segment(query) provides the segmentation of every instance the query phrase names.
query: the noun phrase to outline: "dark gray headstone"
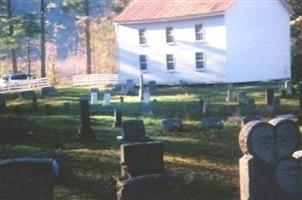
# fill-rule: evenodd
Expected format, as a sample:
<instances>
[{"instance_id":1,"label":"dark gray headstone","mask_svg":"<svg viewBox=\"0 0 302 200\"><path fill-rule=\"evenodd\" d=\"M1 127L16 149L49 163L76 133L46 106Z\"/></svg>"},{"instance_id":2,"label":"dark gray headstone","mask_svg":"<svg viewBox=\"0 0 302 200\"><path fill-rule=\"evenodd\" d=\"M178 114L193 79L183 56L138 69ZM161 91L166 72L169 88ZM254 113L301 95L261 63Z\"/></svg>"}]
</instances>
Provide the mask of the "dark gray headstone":
<instances>
[{"instance_id":1,"label":"dark gray headstone","mask_svg":"<svg viewBox=\"0 0 302 200\"><path fill-rule=\"evenodd\" d=\"M117 181L117 200L180 200L180 194L182 190L183 186L182 180L174 175L166 173L161 174L153 174L136 177L125 180Z\"/></svg>"},{"instance_id":2,"label":"dark gray headstone","mask_svg":"<svg viewBox=\"0 0 302 200\"><path fill-rule=\"evenodd\" d=\"M122 169L121 167L122 176L128 175L131 177L150 174L155 173L162 173L164 172L163 149L163 142L143 142L141 143L122 144L120 147L121 151L121 159Z\"/></svg>"},{"instance_id":3,"label":"dark gray headstone","mask_svg":"<svg viewBox=\"0 0 302 200\"><path fill-rule=\"evenodd\" d=\"M149 81L148 84L149 91L152 93L153 92L157 89L157 86L156 81Z\"/></svg>"},{"instance_id":4,"label":"dark gray headstone","mask_svg":"<svg viewBox=\"0 0 302 200\"><path fill-rule=\"evenodd\" d=\"M117 137L117 139L124 143L135 142L141 142L148 141L151 139L146 135L144 123L142 120L128 120L122 122L122 135Z\"/></svg>"},{"instance_id":5,"label":"dark gray headstone","mask_svg":"<svg viewBox=\"0 0 302 200\"><path fill-rule=\"evenodd\" d=\"M135 85L132 79L128 79L127 78L126 83L122 88L122 89L124 93L124 94L129 95L135 95Z\"/></svg>"},{"instance_id":6,"label":"dark gray headstone","mask_svg":"<svg viewBox=\"0 0 302 200\"><path fill-rule=\"evenodd\" d=\"M0 163L0 199L7 200L53 200L54 182L54 173L53 169L56 164L55 161L48 159L33 159L27 158L25 159L19 159L7 160Z\"/></svg>"},{"instance_id":7,"label":"dark gray headstone","mask_svg":"<svg viewBox=\"0 0 302 200\"><path fill-rule=\"evenodd\" d=\"M43 97L54 97L58 96L58 91L54 88L56 87L45 87L41 89L41 93Z\"/></svg>"},{"instance_id":8,"label":"dark gray headstone","mask_svg":"<svg viewBox=\"0 0 302 200\"><path fill-rule=\"evenodd\" d=\"M22 91L24 92L20 92L20 98L26 100L31 100L36 97L37 99L37 96L35 92L33 91Z\"/></svg>"},{"instance_id":9,"label":"dark gray headstone","mask_svg":"<svg viewBox=\"0 0 302 200\"><path fill-rule=\"evenodd\" d=\"M81 99L80 102L80 110L81 122L81 126L79 132L80 141L84 143L92 142L96 139L90 124L90 116L89 103L87 99Z\"/></svg>"},{"instance_id":10,"label":"dark gray headstone","mask_svg":"<svg viewBox=\"0 0 302 200\"><path fill-rule=\"evenodd\" d=\"M278 113L279 112L281 107L281 103L280 98L276 97L274 97L272 101L272 108L274 113Z\"/></svg>"},{"instance_id":11,"label":"dark gray headstone","mask_svg":"<svg viewBox=\"0 0 302 200\"><path fill-rule=\"evenodd\" d=\"M248 98L246 92L242 91L238 93L238 100L239 106L244 106L248 104Z\"/></svg>"},{"instance_id":12,"label":"dark gray headstone","mask_svg":"<svg viewBox=\"0 0 302 200\"><path fill-rule=\"evenodd\" d=\"M215 117L211 116L213 117L207 117L202 119L202 125L207 128L223 128L223 122L219 117Z\"/></svg>"},{"instance_id":13,"label":"dark gray headstone","mask_svg":"<svg viewBox=\"0 0 302 200\"><path fill-rule=\"evenodd\" d=\"M17 142L26 140L32 138L33 134L31 131L30 125L29 121L25 118L21 117L6 117L8 118L1 119L0 122L0 143L7 142Z\"/></svg>"},{"instance_id":14,"label":"dark gray headstone","mask_svg":"<svg viewBox=\"0 0 302 200\"><path fill-rule=\"evenodd\" d=\"M115 119L113 127L121 127L122 121L122 110L120 109L115 109L114 111L114 115Z\"/></svg>"},{"instance_id":15,"label":"dark gray headstone","mask_svg":"<svg viewBox=\"0 0 302 200\"><path fill-rule=\"evenodd\" d=\"M266 91L266 101L267 105L272 105L274 97L274 89L272 88L267 88Z\"/></svg>"},{"instance_id":16,"label":"dark gray headstone","mask_svg":"<svg viewBox=\"0 0 302 200\"><path fill-rule=\"evenodd\" d=\"M161 121L161 122L163 129L164 133L170 133L181 130L181 129L183 125L181 120L177 118L172 118L170 119L166 119Z\"/></svg>"}]
</instances>

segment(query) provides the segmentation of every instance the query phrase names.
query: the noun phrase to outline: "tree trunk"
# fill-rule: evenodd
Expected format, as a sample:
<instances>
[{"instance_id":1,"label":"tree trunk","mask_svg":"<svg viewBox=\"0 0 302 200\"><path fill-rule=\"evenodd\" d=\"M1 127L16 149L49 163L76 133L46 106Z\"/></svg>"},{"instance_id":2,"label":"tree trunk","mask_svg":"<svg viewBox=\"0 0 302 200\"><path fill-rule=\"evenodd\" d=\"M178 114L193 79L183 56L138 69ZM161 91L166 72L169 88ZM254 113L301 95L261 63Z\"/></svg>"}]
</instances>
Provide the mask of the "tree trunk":
<instances>
[{"instance_id":1,"label":"tree trunk","mask_svg":"<svg viewBox=\"0 0 302 200\"><path fill-rule=\"evenodd\" d=\"M89 0L85 0L85 13L86 17L85 22L85 26L86 44L86 60L87 64L86 68L87 70L87 74L91 74L92 73L91 60L91 42L90 25L90 17L89 4Z\"/></svg>"},{"instance_id":2,"label":"tree trunk","mask_svg":"<svg viewBox=\"0 0 302 200\"><path fill-rule=\"evenodd\" d=\"M41 77L46 77L46 56L45 45L46 41L45 36L46 32L45 23L45 2L44 0L40 0L40 26L41 30L40 43L40 49L41 53L40 57L41 67Z\"/></svg>"},{"instance_id":3,"label":"tree trunk","mask_svg":"<svg viewBox=\"0 0 302 200\"><path fill-rule=\"evenodd\" d=\"M9 32L10 36L13 36L14 34L14 25L12 21L13 16L12 13L12 2L11 0L7 0L7 11L9 23ZM14 47L12 48L11 49L11 53L12 65L13 73L17 73L18 69L17 64L17 57L16 48Z\"/></svg>"}]
</instances>

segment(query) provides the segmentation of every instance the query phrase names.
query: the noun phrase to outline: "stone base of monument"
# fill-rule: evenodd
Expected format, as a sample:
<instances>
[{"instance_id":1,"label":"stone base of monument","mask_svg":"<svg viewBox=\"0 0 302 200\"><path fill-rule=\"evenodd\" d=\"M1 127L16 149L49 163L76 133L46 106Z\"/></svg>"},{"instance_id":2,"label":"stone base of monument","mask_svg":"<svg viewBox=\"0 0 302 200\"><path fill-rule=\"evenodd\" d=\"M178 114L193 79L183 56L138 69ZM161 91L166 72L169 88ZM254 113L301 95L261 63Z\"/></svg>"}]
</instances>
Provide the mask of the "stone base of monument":
<instances>
[{"instance_id":1,"label":"stone base of monument","mask_svg":"<svg viewBox=\"0 0 302 200\"><path fill-rule=\"evenodd\" d=\"M176 200L180 199L181 195L181 191L183 187L182 180L176 176L168 173L164 173L160 174L152 174L140 176L123 180L117 180L117 200Z\"/></svg>"},{"instance_id":2,"label":"stone base of monument","mask_svg":"<svg viewBox=\"0 0 302 200\"><path fill-rule=\"evenodd\" d=\"M92 128L89 126L90 127L86 127L82 126L81 128L80 126L79 133L79 138L81 143L87 143L94 142L96 139L96 137L94 133Z\"/></svg>"}]
</instances>

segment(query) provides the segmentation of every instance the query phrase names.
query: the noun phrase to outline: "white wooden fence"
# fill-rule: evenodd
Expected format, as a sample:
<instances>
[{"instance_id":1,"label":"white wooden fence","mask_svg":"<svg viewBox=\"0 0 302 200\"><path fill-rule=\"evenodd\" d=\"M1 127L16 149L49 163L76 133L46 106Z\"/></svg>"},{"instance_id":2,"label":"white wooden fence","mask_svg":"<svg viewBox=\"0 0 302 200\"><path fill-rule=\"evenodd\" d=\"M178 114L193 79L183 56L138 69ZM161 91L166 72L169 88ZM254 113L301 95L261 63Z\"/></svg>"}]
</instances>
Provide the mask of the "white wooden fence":
<instances>
[{"instance_id":1,"label":"white wooden fence","mask_svg":"<svg viewBox=\"0 0 302 200\"><path fill-rule=\"evenodd\" d=\"M9 84L1 85L0 88L0 93L13 93L18 92L29 91L39 89L45 87L49 87L50 85L47 79L48 78L35 78L37 79L21 80L16 83L15 81L13 84Z\"/></svg>"},{"instance_id":2,"label":"white wooden fence","mask_svg":"<svg viewBox=\"0 0 302 200\"><path fill-rule=\"evenodd\" d=\"M73 76L73 85L76 86L95 85L108 85L115 84L119 83L119 79L118 74L86 74L84 75L77 75Z\"/></svg>"}]
</instances>

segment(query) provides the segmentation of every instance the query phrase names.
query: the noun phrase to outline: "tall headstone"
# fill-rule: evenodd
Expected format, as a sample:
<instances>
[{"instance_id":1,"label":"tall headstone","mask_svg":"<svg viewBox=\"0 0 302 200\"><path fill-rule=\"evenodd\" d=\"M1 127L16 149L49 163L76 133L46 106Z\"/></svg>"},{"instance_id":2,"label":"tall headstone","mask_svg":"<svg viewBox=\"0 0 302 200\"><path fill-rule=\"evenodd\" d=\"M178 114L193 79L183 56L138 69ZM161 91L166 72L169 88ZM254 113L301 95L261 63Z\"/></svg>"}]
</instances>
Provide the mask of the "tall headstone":
<instances>
[{"instance_id":1,"label":"tall headstone","mask_svg":"<svg viewBox=\"0 0 302 200\"><path fill-rule=\"evenodd\" d=\"M292 95L293 93L293 84L291 80L287 80L286 82L285 80L285 84L284 87L287 95Z\"/></svg>"},{"instance_id":2,"label":"tall headstone","mask_svg":"<svg viewBox=\"0 0 302 200\"><path fill-rule=\"evenodd\" d=\"M96 92L91 92L90 95L90 104L92 105L96 105L98 102L98 93Z\"/></svg>"},{"instance_id":3,"label":"tall headstone","mask_svg":"<svg viewBox=\"0 0 302 200\"><path fill-rule=\"evenodd\" d=\"M79 132L80 141L84 143L96 141L94 140L96 139L90 124L90 117L89 104L87 99L81 99L80 102L80 108L81 122L81 126Z\"/></svg>"},{"instance_id":4,"label":"tall headstone","mask_svg":"<svg viewBox=\"0 0 302 200\"><path fill-rule=\"evenodd\" d=\"M103 101L104 105L105 106L110 106L111 104L111 94L109 93L105 93L104 96L104 103Z\"/></svg>"},{"instance_id":5,"label":"tall headstone","mask_svg":"<svg viewBox=\"0 0 302 200\"><path fill-rule=\"evenodd\" d=\"M268 105L272 105L274 97L274 89L272 88L267 88L266 91L266 104Z\"/></svg>"},{"instance_id":6,"label":"tall headstone","mask_svg":"<svg viewBox=\"0 0 302 200\"><path fill-rule=\"evenodd\" d=\"M113 127L121 127L122 121L122 110L120 109L115 109L114 111L114 115L115 119Z\"/></svg>"},{"instance_id":7,"label":"tall headstone","mask_svg":"<svg viewBox=\"0 0 302 200\"><path fill-rule=\"evenodd\" d=\"M144 93L144 86L143 73L140 74L140 78L139 81L140 79L139 84L139 95L140 101L143 101L144 99L144 95L143 97Z\"/></svg>"},{"instance_id":8,"label":"tall headstone","mask_svg":"<svg viewBox=\"0 0 302 200\"><path fill-rule=\"evenodd\" d=\"M291 200L294 198L279 186L283 184L290 188L295 187L295 184L289 185L289 178L277 178L287 176L286 172L278 172L278 168L280 168L280 162L290 158L293 153L298 147L300 139L300 134L297 125L291 120L283 118L276 118L267 123L268 122L254 121L248 123L243 127L239 135L239 141L240 147L244 155L240 160L240 182L241 200ZM287 171L282 169L279 171ZM276 176L277 173L282 174Z\"/></svg>"},{"instance_id":9,"label":"tall headstone","mask_svg":"<svg viewBox=\"0 0 302 200\"><path fill-rule=\"evenodd\" d=\"M199 107L201 111L202 115L206 115L207 111L207 102L203 99L200 98L199 101Z\"/></svg>"},{"instance_id":10,"label":"tall headstone","mask_svg":"<svg viewBox=\"0 0 302 200\"><path fill-rule=\"evenodd\" d=\"M145 90L143 93L143 103L145 104L149 104L150 102L150 94L149 90Z\"/></svg>"}]
</instances>

